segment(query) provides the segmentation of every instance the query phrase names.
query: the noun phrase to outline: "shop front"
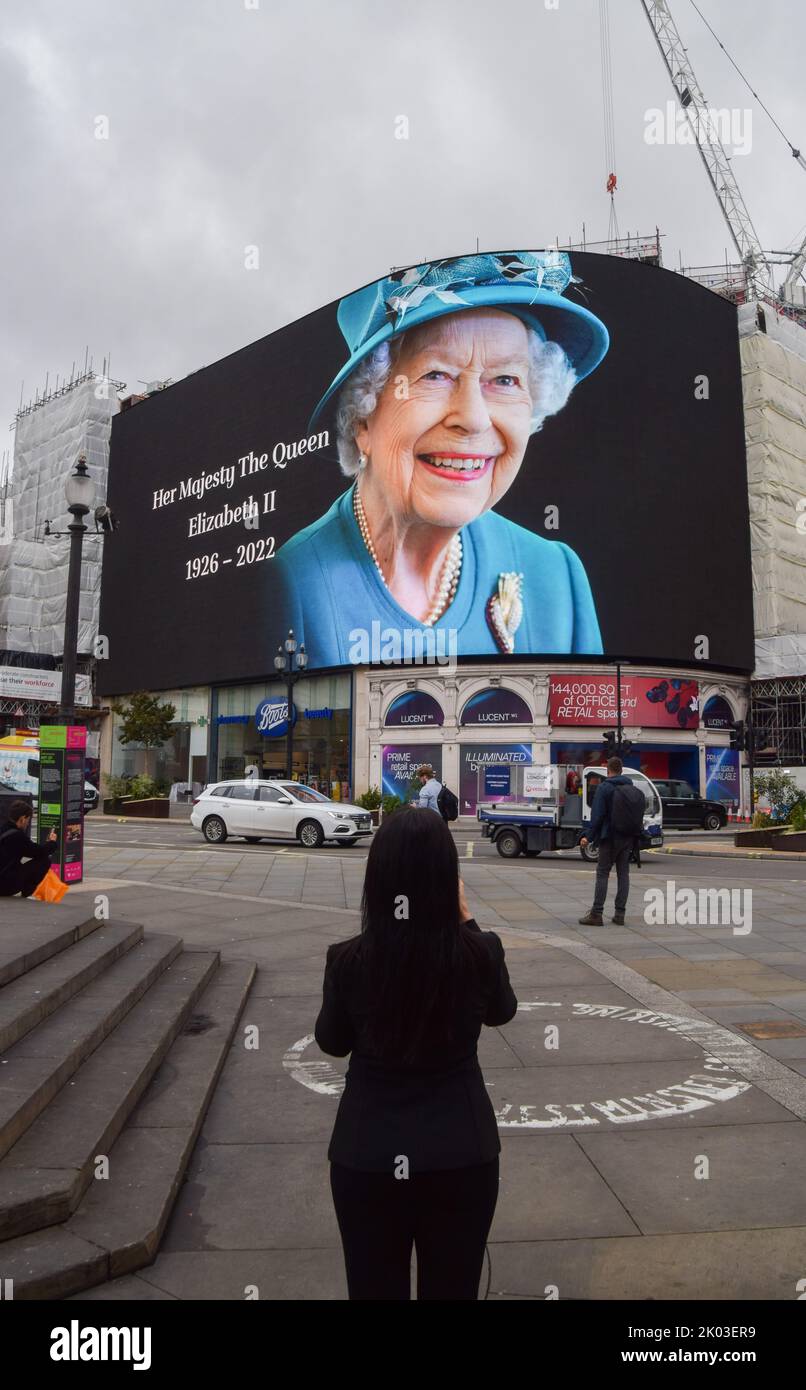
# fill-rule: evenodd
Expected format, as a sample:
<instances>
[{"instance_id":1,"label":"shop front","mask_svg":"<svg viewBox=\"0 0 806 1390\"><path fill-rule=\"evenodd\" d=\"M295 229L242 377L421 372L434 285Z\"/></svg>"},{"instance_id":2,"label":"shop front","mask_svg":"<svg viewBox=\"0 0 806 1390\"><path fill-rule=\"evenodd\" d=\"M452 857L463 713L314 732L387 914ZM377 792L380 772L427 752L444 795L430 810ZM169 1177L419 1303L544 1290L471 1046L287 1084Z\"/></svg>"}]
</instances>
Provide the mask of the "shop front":
<instances>
[{"instance_id":1,"label":"shop front","mask_svg":"<svg viewBox=\"0 0 806 1390\"><path fill-rule=\"evenodd\" d=\"M672 747L666 745L642 742L622 758L626 765L641 771L652 780L672 778L689 782L696 788L699 782L699 747L695 744L676 745ZM606 764L607 753L600 741L581 741L575 742L552 742L552 760L568 771L592 764Z\"/></svg>"},{"instance_id":2,"label":"shop front","mask_svg":"<svg viewBox=\"0 0 806 1390\"><path fill-rule=\"evenodd\" d=\"M393 795L406 802L416 798L421 787L415 773L421 764L431 765L438 779L445 782L458 796L461 816L474 816L481 802L521 800L526 793L525 772L536 760L534 701L534 683L517 676L510 687L488 670L483 677L468 672L467 678L447 681L436 673L424 675L416 682L389 682L381 702L371 698L367 711L363 697L380 689L380 683L369 691L361 681L359 713L382 727L381 743L372 742L363 761L368 771L361 769L363 748L357 747L357 782L365 777L370 785L379 785L385 796Z\"/></svg>"},{"instance_id":3,"label":"shop front","mask_svg":"<svg viewBox=\"0 0 806 1390\"><path fill-rule=\"evenodd\" d=\"M131 777L147 775L170 788L172 796L186 798L203 787L208 780L207 740L208 735L209 691L208 687L188 687L182 689L157 692L161 704L172 704L175 711L170 737L159 747L147 747L139 742L120 743L121 715L113 712L105 727L105 750L101 756L102 765L113 777L126 776ZM121 697L120 702L125 707L128 697Z\"/></svg>"},{"instance_id":4,"label":"shop front","mask_svg":"<svg viewBox=\"0 0 806 1390\"><path fill-rule=\"evenodd\" d=\"M534 713L525 698L515 690L502 684L481 689L473 694L461 707L459 718L461 731L459 785L460 814L475 816L479 803L521 801L525 797L523 770L533 765L533 749L531 741L504 742L490 739L489 732L520 728L529 731L534 723Z\"/></svg>"},{"instance_id":5,"label":"shop front","mask_svg":"<svg viewBox=\"0 0 806 1390\"><path fill-rule=\"evenodd\" d=\"M513 666L506 674L468 664L449 674L436 669L420 671L415 678L403 679L396 673L364 669L356 672L355 699L354 771L356 793L374 785L406 802L419 791L415 768L427 762L459 797L461 817L475 817L481 803L539 799L549 765L561 791L578 789L583 767L606 763L605 732L618 727L618 678L614 667L578 667L567 673L545 665ZM719 799L737 809L740 799L739 755L729 748L730 727L745 709L746 683L737 676L703 677L696 670L663 672L623 667L621 675L622 732L634 745L624 761L652 779L687 781L698 795Z\"/></svg>"},{"instance_id":6,"label":"shop front","mask_svg":"<svg viewBox=\"0 0 806 1390\"><path fill-rule=\"evenodd\" d=\"M210 762L213 778L244 777L249 769L266 778L286 775L288 719L286 686L282 681L272 680L247 685L212 688ZM303 677L294 683L292 705L292 777L338 800L351 800L351 674L343 673L338 675Z\"/></svg>"}]
</instances>

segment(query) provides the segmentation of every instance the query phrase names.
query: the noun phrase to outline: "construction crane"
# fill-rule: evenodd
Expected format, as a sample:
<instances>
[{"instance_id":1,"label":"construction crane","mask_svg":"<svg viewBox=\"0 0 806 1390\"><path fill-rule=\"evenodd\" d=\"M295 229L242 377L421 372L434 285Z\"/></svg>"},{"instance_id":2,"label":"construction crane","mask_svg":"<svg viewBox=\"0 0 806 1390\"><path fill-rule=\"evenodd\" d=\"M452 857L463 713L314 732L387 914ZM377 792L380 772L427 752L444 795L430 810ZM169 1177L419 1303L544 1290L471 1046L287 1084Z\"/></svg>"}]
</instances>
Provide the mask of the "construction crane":
<instances>
[{"instance_id":1,"label":"construction crane","mask_svg":"<svg viewBox=\"0 0 806 1390\"><path fill-rule=\"evenodd\" d=\"M781 262L772 261L762 247L718 131L716 123L692 67L666 0L641 0L642 7L649 21L679 102L692 129L694 138L747 277L748 292L754 298L760 291L776 298L772 266ZM777 297L793 304L796 284L806 264L806 239L797 253L787 261L789 271ZM806 158L787 140L792 154L806 171Z\"/></svg>"}]
</instances>

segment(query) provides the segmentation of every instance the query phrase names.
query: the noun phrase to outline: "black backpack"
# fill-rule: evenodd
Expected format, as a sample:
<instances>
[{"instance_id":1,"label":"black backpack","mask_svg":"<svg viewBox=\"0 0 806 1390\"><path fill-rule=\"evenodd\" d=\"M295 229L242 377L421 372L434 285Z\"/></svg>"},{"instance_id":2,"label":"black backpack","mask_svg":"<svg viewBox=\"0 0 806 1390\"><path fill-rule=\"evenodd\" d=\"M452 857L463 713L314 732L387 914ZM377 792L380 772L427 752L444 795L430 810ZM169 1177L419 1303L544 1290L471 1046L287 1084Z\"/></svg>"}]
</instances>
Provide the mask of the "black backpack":
<instances>
[{"instance_id":1,"label":"black backpack","mask_svg":"<svg viewBox=\"0 0 806 1390\"><path fill-rule=\"evenodd\" d=\"M440 813L447 822L451 822L457 820L459 811L459 804L456 795L443 783L437 799L437 805Z\"/></svg>"},{"instance_id":2,"label":"black backpack","mask_svg":"<svg viewBox=\"0 0 806 1390\"><path fill-rule=\"evenodd\" d=\"M646 802L643 792L632 783L614 786L613 792L610 822L611 833L613 837L628 839L640 837L643 832L643 820L646 809Z\"/></svg>"}]
</instances>

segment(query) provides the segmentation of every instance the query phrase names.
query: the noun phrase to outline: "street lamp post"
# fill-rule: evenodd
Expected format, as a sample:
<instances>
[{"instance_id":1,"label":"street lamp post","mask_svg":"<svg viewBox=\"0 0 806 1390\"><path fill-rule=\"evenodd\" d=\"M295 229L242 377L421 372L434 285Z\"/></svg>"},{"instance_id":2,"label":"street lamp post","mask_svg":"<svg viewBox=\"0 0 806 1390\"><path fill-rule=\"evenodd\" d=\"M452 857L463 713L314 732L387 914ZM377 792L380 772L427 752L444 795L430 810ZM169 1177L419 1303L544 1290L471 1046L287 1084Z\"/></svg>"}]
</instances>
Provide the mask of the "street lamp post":
<instances>
[{"instance_id":1,"label":"street lamp post","mask_svg":"<svg viewBox=\"0 0 806 1390\"><path fill-rule=\"evenodd\" d=\"M83 520L92 507L95 489L87 470L86 455L82 452L78 457L74 472L69 475L65 484L65 492L69 511L73 519L68 529L71 538L66 603L62 676L60 704L60 717L65 724L73 724L75 717L75 684L77 657L83 538L87 530Z\"/></svg>"},{"instance_id":2,"label":"street lamp post","mask_svg":"<svg viewBox=\"0 0 806 1390\"><path fill-rule=\"evenodd\" d=\"M288 780L292 780L293 764L293 708L292 701L294 684L307 667L308 657L303 644L298 646L293 631L290 629L284 643L278 647L278 653L273 660L277 673L284 673L286 677L287 707L287 759L286 776Z\"/></svg>"}]
</instances>

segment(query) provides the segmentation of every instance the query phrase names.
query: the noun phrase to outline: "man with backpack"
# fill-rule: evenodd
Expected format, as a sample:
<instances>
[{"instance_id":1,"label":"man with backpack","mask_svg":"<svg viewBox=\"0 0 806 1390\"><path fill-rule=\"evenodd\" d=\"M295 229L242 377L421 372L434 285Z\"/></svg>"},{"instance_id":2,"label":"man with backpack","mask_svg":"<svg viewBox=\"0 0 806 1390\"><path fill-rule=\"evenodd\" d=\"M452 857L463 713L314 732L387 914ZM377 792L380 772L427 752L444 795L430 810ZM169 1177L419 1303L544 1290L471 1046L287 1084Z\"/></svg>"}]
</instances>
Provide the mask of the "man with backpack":
<instances>
[{"instance_id":1,"label":"man with backpack","mask_svg":"<svg viewBox=\"0 0 806 1390\"><path fill-rule=\"evenodd\" d=\"M456 820L458 816L458 801L454 793L436 778L433 767L425 763L416 771L421 784L422 789L419 795L418 806L432 809L438 813L446 823Z\"/></svg>"},{"instance_id":2,"label":"man with backpack","mask_svg":"<svg viewBox=\"0 0 806 1390\"><path fill-rule=\"evenodd\" d=\"M596 791L591 812L590 834L579 842L584 847L589 843L599 849L593 907L579 922L589 926L603 926L603 912L611 869L616 867L617 887L612 923L623 926L629 890L629 864L643 831L643 820L646 804L643 793L628 777L624 777L621 758L613 756L607 762L607 780L602 782Z\"/></svg>"}]
</instances>

